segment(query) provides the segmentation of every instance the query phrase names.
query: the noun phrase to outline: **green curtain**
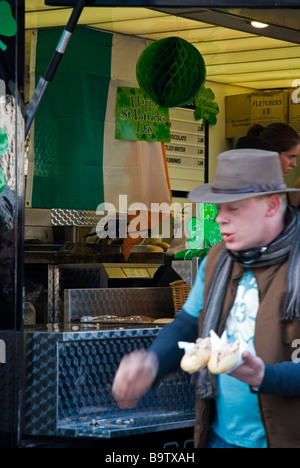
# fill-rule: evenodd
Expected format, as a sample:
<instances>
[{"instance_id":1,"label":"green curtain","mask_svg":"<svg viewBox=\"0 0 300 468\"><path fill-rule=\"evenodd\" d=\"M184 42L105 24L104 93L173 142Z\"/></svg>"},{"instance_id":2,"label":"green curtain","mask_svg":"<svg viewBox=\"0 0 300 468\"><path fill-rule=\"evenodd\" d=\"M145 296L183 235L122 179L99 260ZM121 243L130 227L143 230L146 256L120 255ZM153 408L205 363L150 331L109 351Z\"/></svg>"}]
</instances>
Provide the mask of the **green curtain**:
<instances>
[{"instance_id":1,"label":"green curtain","mask_svg":"<svg viewBox=\"0 0 300 468\"><path fill-rule=\"evenodd\" d=\"M37 113L35 120L34 140L35 146L35 155L32 206L42 208L58 208L84 210L95 210L99 203L104 202L103 175L103 147L104 125L111 68L111 52L113 35L78 26L75 30L53 80L48 86ZM62 33L62 28L56 28L38 31L36 58L36 78L44 76Z\"/></svg>"}]
</instances>

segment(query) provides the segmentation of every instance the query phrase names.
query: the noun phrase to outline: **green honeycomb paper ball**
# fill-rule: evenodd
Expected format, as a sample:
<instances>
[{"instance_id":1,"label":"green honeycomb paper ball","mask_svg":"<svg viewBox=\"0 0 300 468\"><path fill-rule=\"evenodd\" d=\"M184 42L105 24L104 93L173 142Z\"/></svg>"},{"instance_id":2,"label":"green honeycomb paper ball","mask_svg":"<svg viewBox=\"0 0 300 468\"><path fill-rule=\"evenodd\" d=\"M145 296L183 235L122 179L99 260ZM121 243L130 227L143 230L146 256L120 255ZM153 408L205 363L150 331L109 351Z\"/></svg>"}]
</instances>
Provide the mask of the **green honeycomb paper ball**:
<instances>
[{"instance_id":1,"label":"green honeycomb paper ball","mask_svg":"<svg viewBox=\"0 0 300 468\"><path fill-rule=\"evenodd\" d=\"M206 70L205 63L201 54L192 44L178 37L169 37L155 42L146 48L139 57L136 68L136 74L138 83L141 89L157 104L163 107L173 107L182 106L192 102L195 98L199 90L205 81L206 75Z\"/></svg>"}]
</instances>

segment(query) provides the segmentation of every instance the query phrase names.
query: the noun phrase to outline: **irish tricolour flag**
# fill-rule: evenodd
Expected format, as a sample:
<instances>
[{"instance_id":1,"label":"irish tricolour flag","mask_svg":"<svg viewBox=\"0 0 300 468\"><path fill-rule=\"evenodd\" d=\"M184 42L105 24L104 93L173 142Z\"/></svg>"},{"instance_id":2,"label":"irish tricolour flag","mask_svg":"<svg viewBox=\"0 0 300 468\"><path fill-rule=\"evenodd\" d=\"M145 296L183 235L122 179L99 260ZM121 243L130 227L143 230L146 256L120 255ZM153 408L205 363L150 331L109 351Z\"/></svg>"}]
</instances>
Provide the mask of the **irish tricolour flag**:
<instances>
[{"instance_id":1,"label":"irish tricolour flag","mask_svg":"<svg viewBox=\"0 0 300 468\"><path fill-rule=\"evenodd\" d=\"M27 205L40 208L58 208L82 210L96 210L99 205L104 202L112 204L118 208L120 195L127 197L128 206L137 203L144 204L149 210L152 204L171 203L171 194L163 143L155 142L115 140L116 95L118 87L138 87L135 74L137 59L147 45L146 40L107 33L84 27L77 27L72 37L55 77L48 87L39 108L31 132L31 139L34 139L34 148L30 157L30 166L27 195ZM36 52L33 54L36 80L39 76L44 76L62 32L60 28L41 30L37 31Z\"/></svg>"}]
</instances>

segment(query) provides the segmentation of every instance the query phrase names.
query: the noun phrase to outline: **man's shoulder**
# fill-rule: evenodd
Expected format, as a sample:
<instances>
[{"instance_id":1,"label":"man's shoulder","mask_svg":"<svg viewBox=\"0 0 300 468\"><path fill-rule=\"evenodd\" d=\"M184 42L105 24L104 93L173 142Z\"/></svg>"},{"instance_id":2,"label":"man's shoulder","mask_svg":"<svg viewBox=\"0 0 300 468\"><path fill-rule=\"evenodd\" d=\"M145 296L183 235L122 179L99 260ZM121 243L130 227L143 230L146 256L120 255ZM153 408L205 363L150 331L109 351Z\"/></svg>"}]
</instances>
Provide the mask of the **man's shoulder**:
<instances>
[{"instance_id":1,"label":"man's shoulder","mask_svg":"<svg viewBox=\"0 0 300 468\"><path fill-rule=\"evenodd\" d=\"M208 254L208 258L218 257L221 253L225 247L224 241L213 246L210 250Z\"/></svg>"},{"instance_id":2,"label":"man's shoulder","mask_svg":"<svg viewBox=\"0 0 300 468\"><path fill-rule=\"evenodd\" d=\"M211 282L218 262L219 256L220 258L221 253L225 247L225 243L221 242L212 247L209 252L207 256L206 264L205 269L205 278L206 282Z\"/></svg>"}]
</instances>

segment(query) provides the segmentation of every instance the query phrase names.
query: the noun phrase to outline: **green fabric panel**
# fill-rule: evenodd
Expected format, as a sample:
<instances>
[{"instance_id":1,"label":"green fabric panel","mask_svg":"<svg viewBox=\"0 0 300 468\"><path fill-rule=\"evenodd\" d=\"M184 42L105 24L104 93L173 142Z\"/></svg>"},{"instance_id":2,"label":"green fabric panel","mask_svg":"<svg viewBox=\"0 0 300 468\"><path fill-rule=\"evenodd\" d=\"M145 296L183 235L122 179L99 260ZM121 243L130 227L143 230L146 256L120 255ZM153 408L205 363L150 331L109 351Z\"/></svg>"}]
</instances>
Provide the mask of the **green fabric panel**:
<instances>
[{"instance_id":1,"label":"green fabric panel","mask_svg":"<svg viewBox=\"0 0 300 468\"><path fill-rule=\"evenodd\" d=\"M35 118L35 158L32 206L42 208L58 208L84 210L96 210L98 204L104 202L103 171L103 149L104 125L111 66L112 34L103 33L87 28L78 26L74 32L54 78L48 86ZM62 33L61 27L38 31L36 62L36 77L44 76Z\"/></svg>"}]
</instances>

